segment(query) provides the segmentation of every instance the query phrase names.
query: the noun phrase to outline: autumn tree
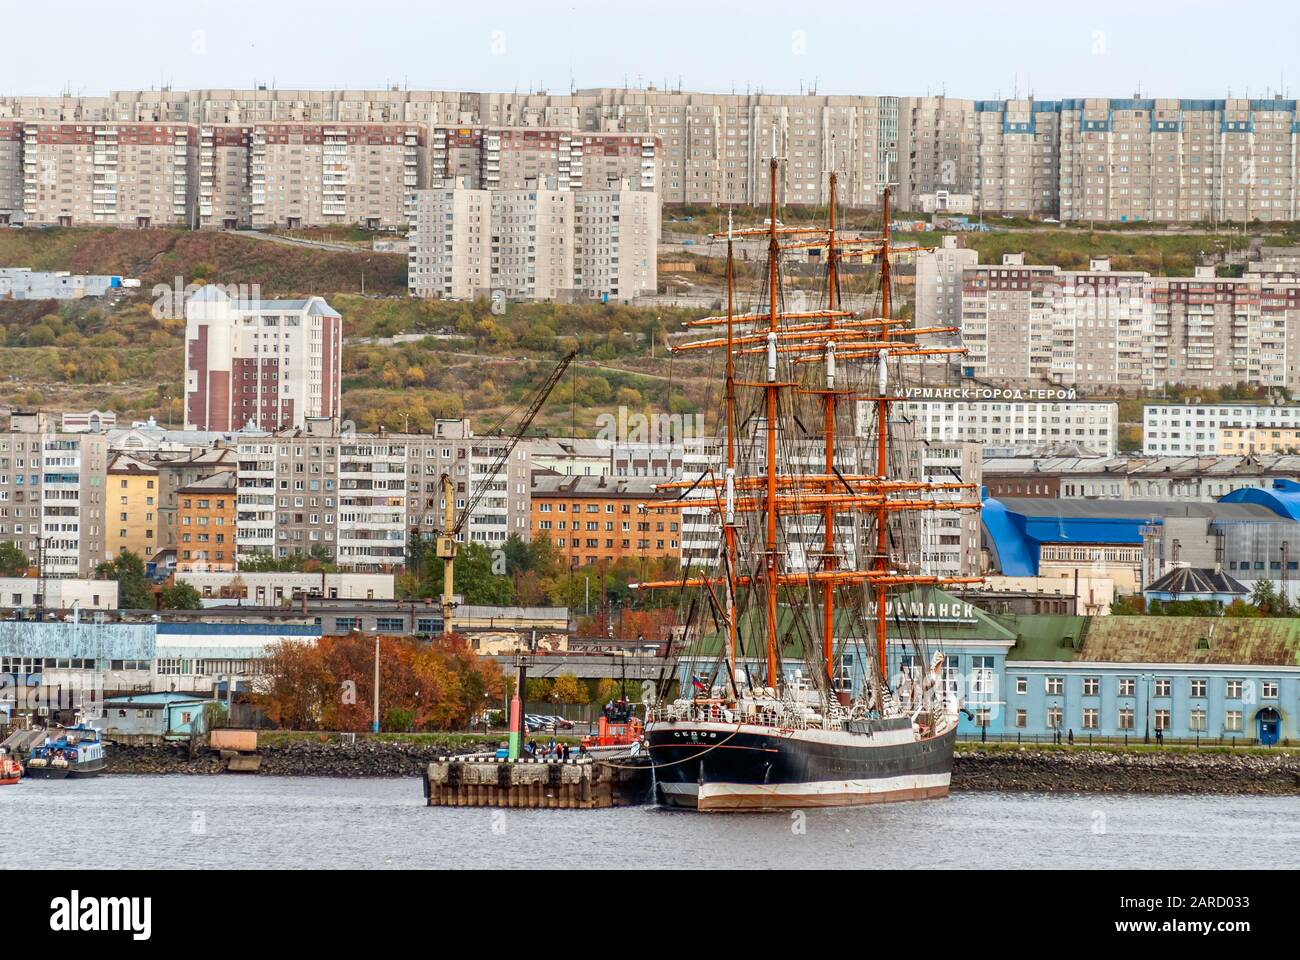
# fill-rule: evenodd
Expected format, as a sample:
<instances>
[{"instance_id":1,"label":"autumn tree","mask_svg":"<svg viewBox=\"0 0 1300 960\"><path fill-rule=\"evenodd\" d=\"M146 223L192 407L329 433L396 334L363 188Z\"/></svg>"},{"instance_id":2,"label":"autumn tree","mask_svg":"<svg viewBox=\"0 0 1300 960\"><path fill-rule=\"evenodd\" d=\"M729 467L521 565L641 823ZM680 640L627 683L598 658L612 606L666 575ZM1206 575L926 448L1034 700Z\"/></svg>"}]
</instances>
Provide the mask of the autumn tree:
<instances>
[{"instance_id":1,"label":"autumn tree","mask_svg":"<svg viewBox=\"0 0 1300 960\"><path fill-rule=\"evenodd\" d=\"M11 577L25 576L29 568L29 563L25 554L11 541L0 542L0 576Z\"/></svg>"},{"instance_id":2,"label":"autumn tree","mask_svg":"<svg viewBox=\"0 0 1300 960\"><path fill-rule=\"evenodd\" d=\"M551 701L558 704L582 705L589 702L589 689L573 675L568 673L564 673L556 676L550 695Z\"/></svg>"}]
</instances>

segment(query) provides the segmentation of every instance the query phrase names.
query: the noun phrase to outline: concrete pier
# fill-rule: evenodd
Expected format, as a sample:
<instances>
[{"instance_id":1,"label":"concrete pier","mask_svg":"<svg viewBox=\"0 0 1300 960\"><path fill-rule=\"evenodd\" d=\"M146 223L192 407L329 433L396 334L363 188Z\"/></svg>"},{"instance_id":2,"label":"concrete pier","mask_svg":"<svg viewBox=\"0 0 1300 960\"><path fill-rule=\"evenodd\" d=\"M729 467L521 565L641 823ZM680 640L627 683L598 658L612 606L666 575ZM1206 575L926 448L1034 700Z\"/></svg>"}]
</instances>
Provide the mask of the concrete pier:
<instances>
[{"instance_id":1,"label":"concrete pier","mask_svg":"<svg viewBox=\"0 0 1300 960\"><path fill-rule=\"evenodd\" d=\"M504 761L484 756L449 758L428 764L424 779L426 800L429 806L461 806L536 809L592 809L637 805L650 800L651 770L647 758L624 758L608 762L588 758L566 761Z\"/></svg>"}]
</instances>

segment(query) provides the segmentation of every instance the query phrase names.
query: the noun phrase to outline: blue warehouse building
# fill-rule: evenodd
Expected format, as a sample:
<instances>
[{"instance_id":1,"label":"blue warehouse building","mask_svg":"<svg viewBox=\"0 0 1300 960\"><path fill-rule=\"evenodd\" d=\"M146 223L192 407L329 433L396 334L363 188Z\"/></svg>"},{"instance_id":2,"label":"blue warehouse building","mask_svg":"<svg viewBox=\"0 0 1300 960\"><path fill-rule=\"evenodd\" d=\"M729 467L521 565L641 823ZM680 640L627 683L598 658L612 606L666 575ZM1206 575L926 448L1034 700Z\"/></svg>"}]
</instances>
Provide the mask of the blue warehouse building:
<instances>
[{"instance_id":1,"label":"blue warehouse building","mask_svg":"<svg viewBox=\"0 0 1300 960\"><path fill-rule=\"evenodd\" d=\"M1298 737L1297 714L1300 709L1300 620L1290 618L1166 617L1160 616L1023 616L1016 618L1018 639L1007 657L1004 680L1006 708L1003 730L1033 740L1071 732L1078 738L1154 739L1157 729L1167 738L1244 744L1257 742L1267 745Z\"/></svg>"}]
</instances>

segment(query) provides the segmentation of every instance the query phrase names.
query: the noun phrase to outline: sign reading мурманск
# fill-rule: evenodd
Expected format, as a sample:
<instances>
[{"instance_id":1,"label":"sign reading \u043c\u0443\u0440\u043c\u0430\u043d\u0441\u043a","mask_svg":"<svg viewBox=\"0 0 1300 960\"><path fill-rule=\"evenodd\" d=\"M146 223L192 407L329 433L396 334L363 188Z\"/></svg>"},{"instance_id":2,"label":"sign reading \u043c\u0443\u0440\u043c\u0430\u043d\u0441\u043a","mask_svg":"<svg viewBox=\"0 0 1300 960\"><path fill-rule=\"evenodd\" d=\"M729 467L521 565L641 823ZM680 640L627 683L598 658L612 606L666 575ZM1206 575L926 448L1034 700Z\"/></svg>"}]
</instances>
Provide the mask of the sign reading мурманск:
<instances>
[{"instance_id":1,"label":"sign reading \u043c\u0443\u0440\u043c\u0430\u043d\u0441\u043a","mask_svg":"<svg viewBox=\"0 0 1300 960\"><path fill-rule=\"evenodd\" d=\"M1006 387L983 385L964 386L921 386L907 387L901 392L904 398L910 400L1000 401L1074 401L1080 399L1075 388L1033 387Z\"/></svg>"}]
</instances>

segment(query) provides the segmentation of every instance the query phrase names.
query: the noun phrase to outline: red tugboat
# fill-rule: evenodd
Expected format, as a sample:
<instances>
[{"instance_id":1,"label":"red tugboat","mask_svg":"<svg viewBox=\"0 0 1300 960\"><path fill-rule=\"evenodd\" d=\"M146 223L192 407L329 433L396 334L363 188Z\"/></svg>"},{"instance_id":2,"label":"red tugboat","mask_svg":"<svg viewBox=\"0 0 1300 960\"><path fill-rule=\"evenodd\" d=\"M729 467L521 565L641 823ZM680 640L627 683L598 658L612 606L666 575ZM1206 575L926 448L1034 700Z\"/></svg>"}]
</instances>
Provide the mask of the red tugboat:
<instances>
[{"instance_id":1,"label":"red tugboat","mask_svg":"<svg viewBox=\"0 0 1300 960\"><path fill-rule=\"evenodd\" d=\"M582 738L582 746L587 753L597 756L624 755L637 755L644 733L644 724L635 714L633 705L624 697L605 706L599 719L597 735Z\"/></svg>"},{"instance_id":2,"label":"red tugboat","mask_svg":"<svg viewBox=\"0 0 1300 960\"><path fill-rule=\"evenodd\" d=\"M7 754L0 753L0 785L16 785L23 776L23 767L18 761Z\"/></svg>"}]
</instances>

